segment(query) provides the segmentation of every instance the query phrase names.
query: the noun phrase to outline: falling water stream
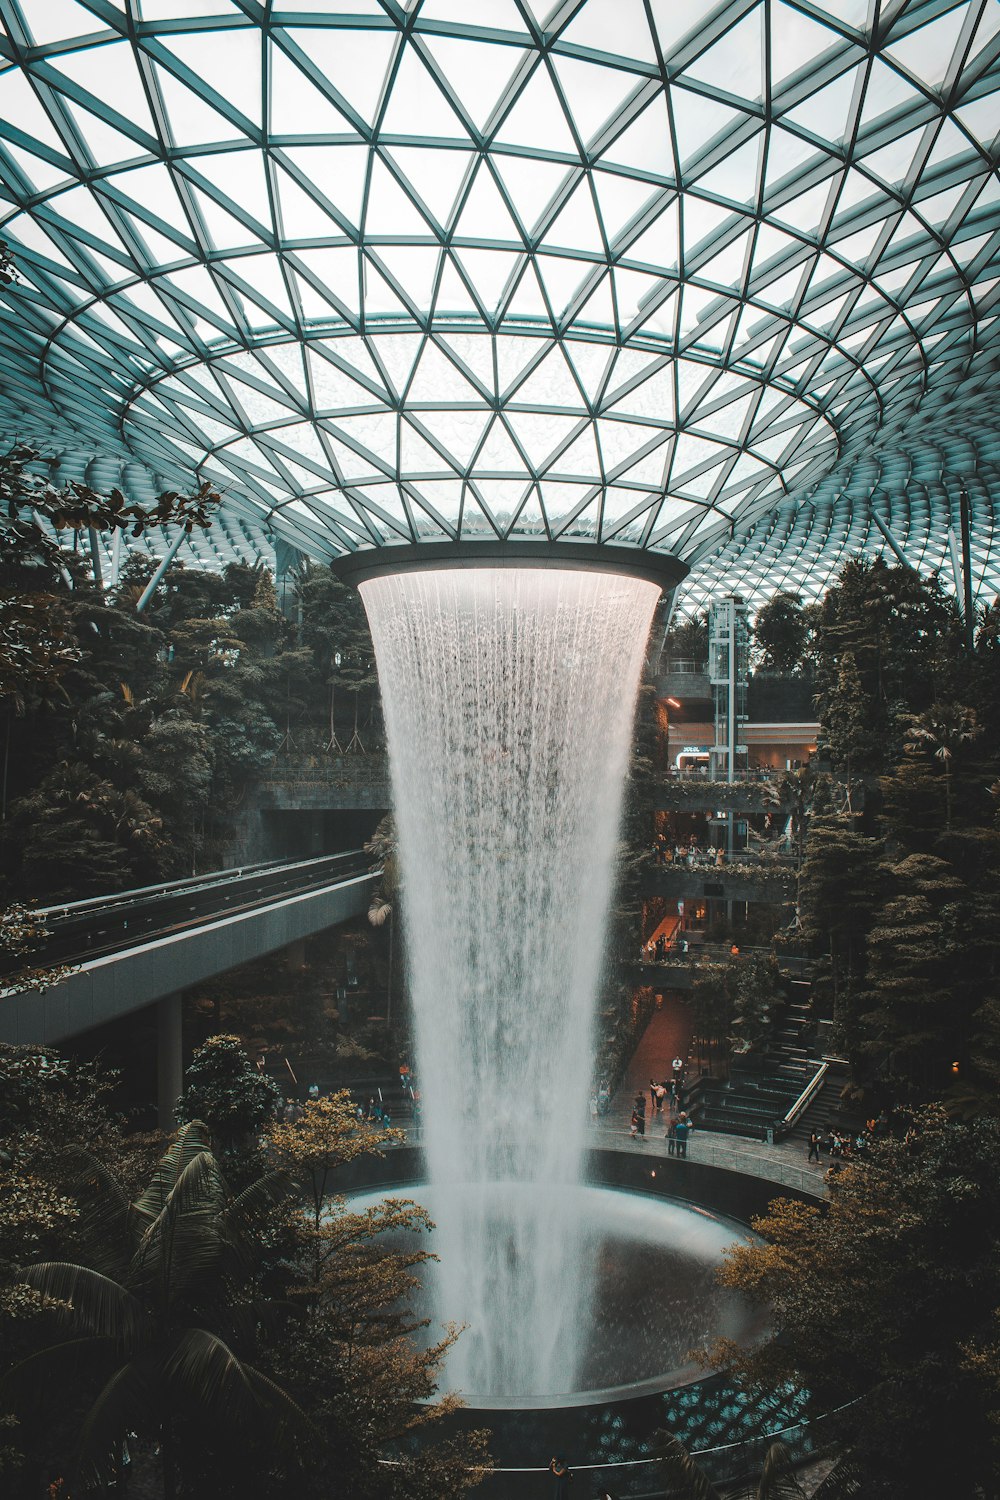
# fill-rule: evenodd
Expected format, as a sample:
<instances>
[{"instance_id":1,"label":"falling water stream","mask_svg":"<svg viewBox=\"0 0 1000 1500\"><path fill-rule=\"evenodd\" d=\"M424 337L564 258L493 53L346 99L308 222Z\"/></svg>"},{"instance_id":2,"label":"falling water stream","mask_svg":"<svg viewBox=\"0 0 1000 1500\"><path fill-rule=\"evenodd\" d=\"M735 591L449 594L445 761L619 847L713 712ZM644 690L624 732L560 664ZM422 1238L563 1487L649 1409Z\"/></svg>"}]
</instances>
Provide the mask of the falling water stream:
<instances>
[{"instance_id":1,"label":"falling water stream","mask_svg":"<svg viewBox=\"0 0 1000 1500\"><path fill-rule=\"evenodd\" d=\"M466 1392L494 1395L572 1391L592 1289L585 1228L572 1210L573 1189L580 1180L592 1066L593 1021L635 697L657 589L651 582L593 571L504 567L427 570L381 576L360 585L374 640L385 711L399 840L403 901L428 1167L435 1202L438 1316L467 1326L448 1360L448 1384Z\"/></svg>"}]
</instances>

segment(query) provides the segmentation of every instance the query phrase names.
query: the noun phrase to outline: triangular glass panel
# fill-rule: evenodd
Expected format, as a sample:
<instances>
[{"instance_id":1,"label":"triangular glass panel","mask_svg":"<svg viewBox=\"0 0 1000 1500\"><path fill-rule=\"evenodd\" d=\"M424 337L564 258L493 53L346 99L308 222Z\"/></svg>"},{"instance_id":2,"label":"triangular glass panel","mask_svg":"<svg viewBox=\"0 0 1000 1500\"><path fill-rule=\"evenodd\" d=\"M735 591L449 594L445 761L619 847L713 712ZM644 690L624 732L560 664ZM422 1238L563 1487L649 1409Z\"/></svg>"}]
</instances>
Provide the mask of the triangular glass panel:
<instances>
[{"instance_id":1,"label":"triangular glass panel","mask_svg":"<svg viewBox=\"0 0 1000 1500\"><path fill-rule=\"evenodd\" d=\"M925 134L924 128L920 127L896 139L886 146L865 156L860 163L866 171L873 174L892 188L904 181Z\"/></svg>"},{"instance_id":2,"label":"triangular glass panel","mask_svg":"<svg viewBox=\"0 0 1000 1500\"><path fill-rule=\"evenodd\" d=\"M494 421L476 459L475 468L477 472L525 473L525 460L521 457L499 415Z\"/></svg>"},{"instance_id":3,"label":"triangular glass panel","mask_svg":"<svg viewBox=\"0 0 1000 1500\"><path fill-rule=\"evenodd\" d=\"M598 404L614 351L606 345L594 343L577 338L564 341L563 348L574 373L591 405Z\"/></svg>"},{"instance_id":4,"label":"triangular glass panel","mask_svg":"<svg viewBox=\"0 0 1000 1500\"><path fill-rule=\"evenodd\" d=\"M482 400L474 388L435 343L429 340L425 344L407 394L408 402L444 404L450 402L475 402Z\"/></svg>"},{"instance_id":5,"label":"triangular glass panel","mask_svg":"<svg viewBox=\"0 0 1000 1500\"><path fill-rule=\"evenodd\" d=\"M534 317L548 318L549 312L534 261L527 258L514 291L510 294L504 309L504 317Z\"/></svg>"},{"instance_id":6,"label":"triangular glass panel","mask_svg":"<svg viewBox=\"0 0 1000 1500\"><path fill-rule=\"evenodd\" d=\"M321 70L337 92L367 125L373 124L385 83L388 66L396 44L396 33L376 30L312 27L307 29L289 28L286 34L316 68Z\"/></svg>"},{"instance_id":7,"label":"triangular glass panel","mask_svg":"<svg viewBox=\"0 0 1000 1500\"><path fill-rule=\"evenodd\" d=\"M988 149L992 147L1000 128L997 121L996 96L992 93L982 98L964 105L956 111L957 117L976 142Z\"/></svg>"},{"instance_id":8,"label":"triangular glass panel","mask_svg":"<svg viewBox=\"0 0 1000 1500\"><path fill-rule=\"evenodd\" d=\"M564 309L570 302L583 281L593 268L587 261L546 254L538 254L536 262L537 270L552 308L553 316L558 318Z\"/></svg>"},{"instance_id":9,"label":"triangular glass panel","mask_svg":"<svg viewBox=\"0 0 1000 1500\"><path fill-rule=\"evenodd\" d=\"M419 314L425 314L431 309L441 252L437 247L408 246L382 246L373 251L407 303L412 305Z\"/></svg>"},{"instance_id":10,"label":"triangular glass panel","mask_svg":"<svg viewBox=\"0 0 1000 1500\"><path fill-rule=\"evenodd\" d=\"M365 215L364 230L366 235L382 235L394 238L405 235L430 234L430 227L416 207L379 157L373 155Z\"/></svg>"},{"instance_id":11,"label":"triangular glass panel","mask_svg":"<svg viewBox=\"0 0 1000 1500\"><path fill-rule=\"evenodd\" d=\"M966 138L952 120L943 118L939 127L933 147L926 160L923 170L925 176L929 176L936 168L957 157L966 155L970 149Z\"/></svg>"},{"instance_id":12,"label":"triangular glass panel","mask_svg":"<svg viewBox=\"0 0 1000 1500\"><path fill-rule=\"evenodd\" d=\"M542 240L547 247L562 250L582 250L604 255L603 243L591 193L590 178L585 176L581 180L554 221L543 233Z\"/></svg>"},{"instance_id":13,"label":"triangular glass panel","mask_svg":"<svg viewBox=\"0 0 1000 1500\"><path fill-rule=\"evenodd\" d=\"M540 61L497 132L496 141L501 144L528 146L536 150L540 141L545 141L547 152L576 154L576 146L560 102L544 64Z\"/></svg>"},{"instance_id":14,"label":"triangular glass panel","mask_svg":"<svg viewBox=\"0 0 1000 1500\"><path fill-rule=\"evenodd\" d=\"M465 314L478 313L479 309L451 256L446 254L444 267L438 289L436 308L437 314L454 313Z\"/></svg>"},{"instance_id":15,"label":"triangular glass panel","mask_svg":"<svg viewBox=\"0 0 1000 1500\"><path fill-rule=\"evenodd\" d=\"M375 357L385 368L392 387L399 396L403 395L424 341L419 334L381 334L373 341Z\"/></svg>"},{"instance_id":16,"label":"triangular glass panel","mask_svg":"<svg viewBox=\"0 0 1000 1500\"><path fill-rule=\"evenodd\" d=\"M437 473L450 471L451 465L425 439L405 417L400 426L400 469L402 474L418 474L424 472Z\"/></svg>"},{"instance_id":17,"label":"triangular glass panel","mask_svg":"<svg viewBox=\"0 0 1000 1500\"><path fill-rule=\"evenodd\" d=\"M615 138L602 155L602 163L622 165L670 182L677 176L664 95L660 94Z\"/></svg>"},{"instance_id":18,"label":"triangular glass panel","mask_svg":"<svg viewBox=\"0 0 1000 1500\"><path fill-rule=\"evenodd\" d=\"M749 228L708 261L697 266L695 273L702 280L718 284L724 287L738 289L742 282L744 265L750 236Z\"/></svg>"},{"instance_id":19,"label":"triangular glass panel","mask_svg":"<svg viewBox=\"0 0 1000 1500\"><path fill-rule=\"evenodd\" d=\"M579 420L575 417L517 411L510 411L507 415L507 422L512 433L536 470L540 470L553 453L562 445L574 430Z\"/></svg>"},{"instance_id":20,"label":"triangular glass panel","mask_svg":"<svg viewBox=\"0 0 1000 1500\"><path fill-rule=\"evenodd\" d=\"M487 410L451 410L421 413L421 418L439 437L442 444L452 456L461 471L465 471L472 462L489 422L490 414Z\"/></svg>"},{"instance_id":21,"label":"triangular glass panel","mask_svg":"<svg viewBox=\"0 0 1000 1500\"><path fill-rule=\"evenodd\" d=\"M362 206L367 177L369 152L367 147L350 145L329 146L286 147L280 155L301 173L307 187L314 186L317 192L330 199L344 220L356 227L361 224Z\"/></svg>"},{"instance_id":22,"label":"triangular glass panel","mask_svg":"<svg viewBox=\"0 0 1000 1500\"><path fill-rule=\"evenodd\" d=\"M602 482L602 472L595 440L593 423L589 423L566 448L552 458L548 472L577 477L591 484Z\"/></svg>"},{"instance_id":23,"label":"triangular glass panel","mask_svg":"<svg viewBox=\"0 0 1000 1500\"><path fill-rule=\"evenodd\" d=\"M623 103L636 88L639 80L633 74L623 70L560 55L553 55L554 67L572 119L582 142L586 143L596 134L599 128L618 114Z\"/></svg>"},{"instance_id":24,"label":"triangular glass panel","mask_svg":"<svg viewBox=\"0 0 1000 1500\"><path fill-rule=\"evenodd\" d=\"M621 420L602 418L596 422L604 471L607 476L616 473L620 467L634 461L636 455L652 441L657 440L659 436L655 429Z\"/></svg>"},{"instance_id":25,"label":"triangular glass panel","mask_svg":"<svg viewBox=\"0 0 1000 1500\"><path fill-rule=\"evenodd\" d=\"M818 235L825 218L830 189L828 180L775 208L771 212L775 221L782 223L804 236L814 238Z\"/></svg>"},{"instance_id":26,"label":"triangular glass panel","mask_svg":"<svg viewBox=\"0 0 1000 1500\"><path fill-rule=\"evenodd\" d=\"M627 270L619 268L612 273L619 321L623 329L630 326L634 321L645 316L645 310L655 294L663 285L662 278L646 273Z\"/></svg>"},{"instance_id":27,"label":"triangular glass panel","mask_svg":"<svg viewBox=\"0 0 1000 1500\"><path fill-rule=\"evenodd\" d=\"M484 128L507 89L525 53L507 45L491 44L481 40L470 41L427 35L423 41L473 125L480 131Z\"/></svg>"},{"instance_id":28,"label":"triangular glass panel","mask_svg":"<svg viewBox=\"0 0 1000 1500\"><path fill-rule=\"evenodd\" d=\"M654 220L653 224L634 240L623 254L623 259L651 266L655 270L665 270L677 267L679 258L679 228L678 205L675 200Z\"/></svg>"},{"instance_id":29,"label":"triangular glass panel","mask_svg":"<svg viewBox=\"0 0 1000 1500\"><path fill-rule=\"evenodd\" d=\"M508 399L518 404L578 408L581 403L579 390L567 367L559 346L554 345L528 378L511 393Z\"/></svg>"},{"instance_id":30,"label":"triangular glass panel","mask_svg":"<svg viewBox=\"0 0 1000 1500\"><path fill-rule=\"evenodd\" d=\"M285 52L272 41L268 51L269 73L269 132L271 136L352 135L356 137L357 133L346 117L302 70L296 66Z\"/></svg>"},{"instance_id":31,"label":"triangular glass panel","mask_svg":"<svg viewBox=\"0 0 1000 1500\"><path fill-rule=\"evenodd\" d=\"M275 173L282 237L285 242L306 239L338 237L342 234L341 226L331 219L325 210L280 166L275 166Z\"/></svg>"},{"instance_id":32,"label":"triangular glass panel","mask_svg":"<svg viewBox=\"0 0 1000 1500\"><path fill-rule=\"evenodd\" d=\"M518 247L522 243L521 236L484 157L480 165L455 225L454 233L457 238L508 242Z\"/></svg>"},{"instance_id":33,"label":"triangular glass panel","mask_svg":"<svg viewBox=\"0 0 1000 1500\"><path fill-rule=\"evenodd\" d=\"M160 39L160 44L206 84L213 107L226 104L259 128L261 124L261 74L262 44L260 31L255 27L187 33L166 33Z\"/></svg>"},{"instance_id":34,"label":"triangular glass panel","mask_svg":"<svg viewBox=\"0 0 1000 1500\"><path fill-rule=\"evenodd\" d=\"M364 294L364 309L366 317L374 315L403 315L410 312L396 289L381 272L372 255L364 253L362 263Z\"/></svg>"},{"instance_id":35,"label":"triangular glass panel","mask_svg":"<svg viewBox=\"0 0 1000 1500\"><path fill-rule=\"evenodd\" d=\"M962 4L889 45L885 50L890 58L929 87L936 88L943 82L947 74L969 10L968 4Z\"/></svg>"},{"instance_id":36,"label":"triangular glass panel","mask_svg":"<svg viewBox=\"0 0 1000 1500\"><path fill-rule=\"evenodd\" d=\"M595 171L592 180L596 190L601 219L608 242L613 243L622 231L648 204L652 196L659 190L651 184L604 171Z\"/></svg>"},{"instance_id":37,"label":"triangular glass panel","mask_svg":"<svg viewBox=\"0 0 1000 1500\"><path fill-rule=\"evenodd\" d=\"M715 89L755 102L763 94L763 51L762 18L765 9L762 3L756 7L688 66L684 76L709 84Z\"/></svg>"},{"instance_id":38,"label":"triangular glass panel","mask_svg":"<svg viewBox=\"0 0 1000 1500\"><path fill-rule=\"evenodd\" d=\"M491 159L501 176L505 190L525 230L529 233L566 178L567 169L565 165L535 158L498 154Z\"/></svg>"},{"instance_id":39,"label":"triangular glass panel","mask_svg":"<svg viewBox=\"0 0 1000 1500\"><path fill-rule=\"evenodd\" d=\"M75 179L76 173L69 165L58 167L29 151L23 149L12 142L3 141L4 148L24 174L30 186L29 190L42 192L70 179L70 172ZM134 145L130 155L135 155Z\"/></svg>"},{"instance_id":40,"label":"triangular glass panel","mask_svg":"<svg viewBox=\"0 0 1000 1500\"><path fill-rule=\"evenodd\" d=\"M117 41L60 55L55 60L59 72L86 90L94 99L93 109L100 114L102 104L110 104L112 111L154 139L157 134L131 45L125 41ZM58 88L58 74L53 74L53 81Z\"/></svg>"},{"instance_id":41,"label":"triangular glass panel","mask_svg":"<svg viewBox=\"0 0 1000 1500\"><path fill-rule=\"evenodd\" d=\"M9 121L17 121L18 128L40 143L51 147L64 156L65 147L23 72L15 67L9 67L0 74L0 118Z\"/></svg>"},{"instance_id":42,"label":"triangular glass panel","mask_svg":"<svg viewBox=\"0 0 1000 1500\"><path fill-rule=\"evenodd\" d=\"M833 47L837 40L836 36L819 22L807 16L782 0L773 0L770 12L770 68L772 89L778 87L788 78L805 68L811 68L822 55Z\"/></svg>"},{"instance_id":43,"label":"triangular glass panel","mask_svg":"<svg viewBox=\"0 0 1000 1500\"><path fill-rule=\"evenodd\" d=\"M642 0L589 0L588 4L581 8L560 35L560 40L582 47L633 58L652 63L657 60Z\"/></svg>"},{"instance_id":44,"label":"triangular glass panel","mask_svg":"<svg viewBox=\"0 0 1000 1500\"><path fill-rule=\"evenodd\" d=\"M725 131L730 132L747 117L738 111L704 95L672 85L669 93L677 139L677 148L680 162L683 166L699 155L708 143Z\"/></svg>"},{"instance_id":45,"label":"triangular glass panel","mask_svg":"<svg viewBox=\"0 0 1000 1500\"><path fill-rule=\"evenodd\" d=\"M549 534L545 515L534 487L520 508L515 519L509 526L507 535L545 536ZM498 520L502 520L502 513L498 512Z\"/></svg>"},{"instance_id":46,"label":"triangular glass panel","mask_svg":"<svg viewBox=\"0 0 1000 1500\"><path fill-rule=\"evenodd\" d=\"M794 124L821 140L836 144L845 139L850 129L854 113L852 106L860 72L860 65L854 65L832 82L817 91L788 112L784 118L790 124Z\"/></svg>"},{"instance_id":47,"label":"triangular glass panel","mask_svg":"<svg viewBox=\"0 0 1000 1500\"><path fill-rule=\"evenodd\" d=\"M742 218L736 218L730 206L719 205L699 197L693 193L686 193L682 200L682 217L684 229L685 259L690 262L693 250L707 239L714 238L718 229L730 221L734 226L742 222Z\"/></svg>"},{"instance_id":48,"label":"triangular glass panel","mask_svg":"<svg viewBox=\"0 0 1000 1500\"><path fill-rule=\"evenodd\" d=\"M718 0L686 0L685 5L678 5L676 0L651 0L650 7L658 39L664 60L669 62L677 49L677 43L689 36L694 37L701 28L703 22L716 8Z\"/></svg>"},{"instance_id":49,"label":"triangular glass panel","mask_svg":"<svg viewBox=\"0 0 1000 1500\"><path fill-rule=\"evenodd\" d=\"M518 265L518 256L511 251L476 249L462 249L455 254L455 259L461 266L469 280L479 304L486 315L492 314L499 304L504 291Z\"/></svg>"},{"instance_id":50,"label":"triangular glass panel","mask_svg":"<svg viewBox=\"0 0 1000 1500\"><path fill-rule=\"evenodd\" d=\"M652 418L666 425L671 424L675 417L675 398L673 365L667 364L655 370L643 381L622 395L611 393L607 409L619 413ZM615 369L615 381L617 382L620 360Z\"/></svg>"},{"instance_id":51,"label":"triangular glass panel","mask_svg":"<svg viewBox=\"0 0 1000 1500\"><path fill-rule=\"evenodd\" d=\"M441 344L452 352L486 392L492 395L495 388L493 368L493 339L485 335L457 334L440 339Z\"/></svg>"},{"instance_id":52,"label":"triangular glass panel","mask_svg":"<svg viewBox=\"0 0 1000 1500\"><path fill-rule=\"evenodd\" d=\"M896 110L903 104L915 104L924 97L898 72L890 67L878 57L872 57L870 66L861 116L859 123L859 137L863 139L866 129L875 121Z\"/></svg>"},{"instance_id":53,"label":"triangular glass panel","mask_svg":"<svg viewBox=\"0 0 1000 1500\"><path fill-rule=\"evenodd\" d=\"M699 192L704 192L719 196L741 205L755 202L758 189L758 179L761 145L765 138L763 131L758 136L732 152L718 165L696 179Z\"/></svg>"},{"instance_id":54,"label":"triangular glass panel","mask_svg":"<svg viewBox=\"0 0 1000 1500\"><path fill-rule=\"evenodd\" d=\"M91 157L97 165L106 166L130 160L145 154L144 148L128 135L116 129L93 113L67 101L65 107L79 128Z\"/></svg>"},{"instance_id":55,"label":"triangular glass panel","mask_svg":"<svg viewBox=\"0 0 1000 1500\"><path fill-rule=\"evenodd\" d=\"M405 47L393 81L391 93L380 124L380 134L410 137L414 132L414 122L418 120L421 137L428 138L468 139L467 130L412 42Z\"/></svg>"},{"instance_id":56,"label":"triangular glass panel","mask_svg":"<svg viewBox=\"0 0 1000 1500\"><path fill-rule=\"evenodd\" d=\"M611 329L615 328L614 307L611 291L611 274L605 274L581 306L573 310L573 322L594 325L602 328Z\"/></svg>"},{"instance_id":57,"label":"triangular glass panel","mask_svg":"<svg viewBox=\"0 0 1000 1500\"><path fill-rule=\"evenodd\" d=\"M152 214L168 227L183 226L182 232L186 237L188 233L186 218L169 171L163 165L155 164L113 174L106 180L107 184ZM65 194L60 203L61 209L67 202Z\"/></svg>"},{"instance_id":58,"label":"triangular glass panel","mask_svg":"<svg viewBox=\"0 0 1000 1500\"><path fill-rule=\"evenodd\" d=\"M200 155L192 160L191 169L202 175L214 188L214 195L229 212L237 207L252 218L268 232L272 232L272 213L263 153L255 148Z\"/></svg>"},{"instance_id":59,"label":"triangular glass panel","mask_svg":"<svg viewBox=\"0 0 1000 1500\"><path fill-rule=\"evenodd\" d=\"M467 175L473 156L467 151L404 146L392 148L390 155L408 181L413 192L431 212L439 225L446 226L450 223L452 212L459 190Z\"/></svg>"},{"instance_id":60,"label":"triangular glass panel","mask_svg":"<svg viewBox=\"0 0 1000 1500\"><path fill-rule=\"evenodd\" d=\"M371 393L342 370L320 355L316 348L307 347L307 357L311 380L313 405L317 412L334 411L372 404L373 398Z\"/></svg>"},{"instance_id":61,"label":"triangular glass panel","mask_svg":"<svg viewBox=\"0 0 1000 1500\"><path fill-rule=\"evenodd\" d=\"M244 225L207 194L192 186L190 191L197 212L203 223L209 240L218 249L226 249L260 242L259 235Z\"/></svg>"}]
</instances>

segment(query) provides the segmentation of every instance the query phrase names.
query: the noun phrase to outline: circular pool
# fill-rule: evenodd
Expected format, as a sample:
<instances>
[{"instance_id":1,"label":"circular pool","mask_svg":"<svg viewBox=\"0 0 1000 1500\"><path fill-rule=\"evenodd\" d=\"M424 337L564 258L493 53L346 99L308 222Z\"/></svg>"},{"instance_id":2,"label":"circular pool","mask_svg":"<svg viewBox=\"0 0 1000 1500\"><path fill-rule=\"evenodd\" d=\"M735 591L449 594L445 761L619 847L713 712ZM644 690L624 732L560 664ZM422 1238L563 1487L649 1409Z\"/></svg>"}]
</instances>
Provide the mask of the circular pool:
<instances>
[{"instance_id":1,"label":"circular pool","mask_svg":"<svg viewBox=\"0 0 1000 1500\"><path fill-rule=\"evenodd\" d=\"M489 1184L484 1216L482 1187L464 1187L446 1194L419 1182L398 1194L416 1200L434 1221L474 1203L494 1255L507 1264L518 1254L518 1222L537 1208L532 1196L543 1193L553 1238L547 1252L559 1256L562 1242L576 1247L565 1265L566 1305L559 1334L560 1374L541 1386L530 1380L518 1386L500 1377L487 1389L476 1389L477 1350L512 1312L495 1294L501 1279L483 1286L470 1285L457 1267L447 1264L447 1233L426 1235L426 1247L442 1257L441 1265L427 1265L415 1301L416 1315L433 1319L441 1306L449 1319L465 1326L444 1373L442 1388L458 1390L469 1408L498 1410L559 1408L667 1391L699 1379L702 1371L690 1352L722 1336L746 1344L767 1330L763 1312L718 1284L716 1273L726 1245L752 1237L746 1226L705 1208L665 1197L596 1185L557 1188L508 1183ZM383 1198L385 1190L351 1196L350 1209L361 1211ZM441 1326L432 1322L427 1331L428 1342L440 1338ZM442 1303L441 1286L447 1286L448 1298Z\"/></svg>"}]
</instances>

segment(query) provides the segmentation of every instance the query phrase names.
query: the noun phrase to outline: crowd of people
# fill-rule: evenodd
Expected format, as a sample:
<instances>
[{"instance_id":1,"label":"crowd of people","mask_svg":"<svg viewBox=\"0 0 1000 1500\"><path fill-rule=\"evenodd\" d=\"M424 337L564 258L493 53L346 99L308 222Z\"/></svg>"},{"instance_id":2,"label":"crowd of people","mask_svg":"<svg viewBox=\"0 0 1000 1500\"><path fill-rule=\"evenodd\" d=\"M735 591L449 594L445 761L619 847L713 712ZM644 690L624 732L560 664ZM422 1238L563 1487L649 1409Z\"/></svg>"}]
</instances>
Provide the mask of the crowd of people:
<instances>
[{"instance_id":1,"label":"crowd of people","mask_svg":"<svg viewBox=\"0 0 1000 1500\"><path fill-rule=\"evenodd\" d=\"M658 1119L667 1126L663 1136L667 1143L668 1155L686 1157L688 1138L694 1125L684 1108L685 1080L685 1066L682 1058L674 1057L671 1067L671 1076L660 1081L651 1078L649 1084L649 1112L651 1126ZM629 1133L632 1138L641 1142L645 1141L647 1124L646 1092L637 1092L633 1101Z\"/></svg>"},{"instance_id":2,"label":"crowd of people","mask_svg":"<svg viewBox=\"0 0 1000 1500\"><path fill-rule=\"evenodd\" d=\"M672 844L661 834L653 843L651 852L655 865L662 867L682 865L688 868L699 867L722 867L726 861L726 852L722 846L717 847L707 846L703 848L699 845L696 836L692 834L687 846L677 842Z\"/></svg>"}]
</instances>

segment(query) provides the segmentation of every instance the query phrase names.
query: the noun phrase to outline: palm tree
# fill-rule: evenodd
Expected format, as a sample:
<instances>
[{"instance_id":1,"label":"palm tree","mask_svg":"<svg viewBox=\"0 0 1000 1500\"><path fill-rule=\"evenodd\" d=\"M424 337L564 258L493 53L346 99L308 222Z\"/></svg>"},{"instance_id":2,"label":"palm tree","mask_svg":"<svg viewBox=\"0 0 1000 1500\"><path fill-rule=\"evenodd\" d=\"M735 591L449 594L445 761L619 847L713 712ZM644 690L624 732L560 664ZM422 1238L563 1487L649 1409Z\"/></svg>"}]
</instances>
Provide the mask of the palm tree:
<instances>
[{"instance_id":1,"label":"palm tree","mask_svg":"<svg viewBox=\"0 0 1000 1500\"><path fill-rule=\"evenodd\" d=\"M254 1274L259 1265L259 1229L269 1208L290 1194L291 1182L284 1173L268 1172L235 1198L231 1196L209 1146L208 1128L197 1120L182 1127L158 1164L147 1189L131 1202L118 1179L87 1152L77 1151L82 1236L90 1263L48 1262L27 1268L23 1279L51 1300L53 1315L69 1336L28 1358L18 1369L25 1379L82 1356L104 1371L105 1381L82 1421L78 1461L84 1483L105 1480L113 1471L127 1432L159 1440L166 1500L175 1496L178 1440L186 1420L211 1421L218 1432L269 1426L278 1441L306 1421L293 1399L238 1352L250 1346L263 1309L254 1295Z\"/></svg>"},{"instance_id":2,"label":"palm tree","mask_svg":"<svg viewBox=\"0 0 1000 1500\"><path fill-rule=\"evenodd\" d=\"M727 1484L725 1494L713 1484L704 1471L676 1438L659 1433L654 1441L670 1500L736 1500L737 1493ZM790 1449L778 1439L768 1446L756 1484L751 1479L739 1494L742 1500L805 1500L807 1492L800 1486L793 1473L794 1463ZM860 1478L849 1458L840 1459L812 1495L812 1500L850 1500L862 1494Z\"/></svg>"},{"instance_id":3,"label":"palm tree","mask_svg":"<svg viewBox=\"0 0 1000 1500\"><path fill-rule=\"evenodd\" d=\"M918 753L923 750L929 751L935 759L941 762L944 770L946 817L946 828L950 833L952 822L951 764L955 751L972 741L981 732L974 709L959 704L945 703L933 705L928 711L908 719L904 748L908 753Z\"/></svg>"}]
</instances>

